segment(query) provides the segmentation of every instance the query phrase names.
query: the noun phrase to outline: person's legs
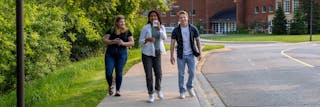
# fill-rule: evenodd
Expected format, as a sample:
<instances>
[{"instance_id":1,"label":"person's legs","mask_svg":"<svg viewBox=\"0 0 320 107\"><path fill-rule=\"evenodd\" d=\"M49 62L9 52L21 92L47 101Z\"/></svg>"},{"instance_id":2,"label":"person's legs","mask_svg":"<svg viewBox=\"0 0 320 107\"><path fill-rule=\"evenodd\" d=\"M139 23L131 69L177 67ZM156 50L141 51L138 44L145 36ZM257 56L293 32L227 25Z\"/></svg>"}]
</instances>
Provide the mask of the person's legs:
<instances>
[{"instance_id":1,"label":"person's legs","mask_svg":"<svg viewBox=\"0 0 320 107\"><path fill-rule=\"evenodd\" d=\"M162 75L161 60L161 56L160 51L156 51L156 57L153 58L153 65L152 65L154 70L155 76L155 89L157 92L159 99L163 99L163 95L161 91L161 85Z\"/></svg>"},{"instance_id":2,"label":"person's legs","mask_svg":"<svg viewBox=\"0 0 320 107\"><path fill-rule=\"evenodd\" d=\"M182 59L178 58L177 57L178 72L178 78L179 90L180 94L184 94L185 93L184 82L184 76L185 66L186 60L185 62L184 55Z\"/></svg>"},{"instance_id":3,"label":"person's legs","mask_svg":"<svg viewBox=\"0 0 320 107\"><path fill-rule=\"evenodd\" d=\"M116 76L116 95L114 96L120 96L120 90L122 82L122 78L123 70L127 60L128 55L127 54L127 49L119 49L118 52L118 56L115 62L116 62L115 66Z\"/></svg>"},{"instance_id":4,"label":"person's legs","mask_svg":"<svg viewBox=\"0 0 320 107\"><path fill-rule=\"evenodd\" d=\"M158 53L156 56L156 57L153 58L153 62L152 64L155 75L155 89L158 91L162 90L161 89L161 82L162 76L161 61L161 55L159 50L159 53L157 52L155 53Z\"/></svg>"},{"instance_id":5,"label":"person's legs","mask_svg":"<svg viewBox=\"0 0 320 107\"><path fill-rule=\"evenodd\" d=\"M189 73L187 84L187 89L190 95L190 96L194 97L192 96L195 96L195 91L194 93L193 85L195 73L195 59L194 55L188 55L186 59L187 60L186 63L187 61L188 71L188 75Z\"/></svg>"},{"instance_id":6,"label":"person's legs","mask_svg":"<svg viewBox=\"0 0 320 107\"><path fill-rule=\"evenodd\" d=\"M193 84L195 73L195 60L194 55L188 55L186 59L186 61L188 68L188 75L189 73L187 84L187 88L188 90L192 88L193 88Z\"/></svg>"},{"instance_id":7,"label":"person's legs","mask_svg":"<svg viewBox=\"0 0 320 107\"><path fill-rule=\"evenodd\" d=\"M153 94L153 82L152 67L152 56L149 56L142 54L142 62L144 67L146 78L146 82L148 90L148 94Z\"/></svg>"},{"instance_id":8,"label":"person's legs","mask_svg":"<svg viewBox=\"0 0 320 107\"><path fill-rule=\"evenodd\" d=\"M110 55L110 51L113 51L111 50L107 50L106 54L105 55L105 75L107 82L109 86L109 95L112 95L113 93L113 89L112 91L113 87L112 84L113 79L112 75L114 67L114 58Z\"/></svg>"},{"instance_id":9,"label":"person's legs","mask_svg":"<svg viewBox=\"0 0 320 107\"><path fill-rule=\"evenodd\" d=\"M142 60L145 72L146 78L147 88L148 90L149 98L148 102L152 103L154 101L153 88L153 82L152 67L152 62L153 64L152 59L154 57L150 56L149 56L142 54Z\"/></svg>"}]
</instances>

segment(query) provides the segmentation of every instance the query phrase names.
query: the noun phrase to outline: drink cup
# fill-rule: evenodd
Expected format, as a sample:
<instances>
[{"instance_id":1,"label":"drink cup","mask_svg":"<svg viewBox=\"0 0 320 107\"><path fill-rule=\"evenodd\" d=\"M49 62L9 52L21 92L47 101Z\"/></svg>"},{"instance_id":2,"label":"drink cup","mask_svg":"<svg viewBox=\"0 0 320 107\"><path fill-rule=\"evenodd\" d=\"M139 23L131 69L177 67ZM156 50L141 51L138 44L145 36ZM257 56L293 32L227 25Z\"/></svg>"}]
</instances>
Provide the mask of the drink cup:
<instances>
[{"instance_id":1,"label":"drink cup","mask_svg":"<svg viewBox=\"0 0 320 107\"><path fill-rule=\"evenodd\" d=\"M154 20L153 23L153 27L158 27L158 20Z\"/></svg>"}]
</instances>

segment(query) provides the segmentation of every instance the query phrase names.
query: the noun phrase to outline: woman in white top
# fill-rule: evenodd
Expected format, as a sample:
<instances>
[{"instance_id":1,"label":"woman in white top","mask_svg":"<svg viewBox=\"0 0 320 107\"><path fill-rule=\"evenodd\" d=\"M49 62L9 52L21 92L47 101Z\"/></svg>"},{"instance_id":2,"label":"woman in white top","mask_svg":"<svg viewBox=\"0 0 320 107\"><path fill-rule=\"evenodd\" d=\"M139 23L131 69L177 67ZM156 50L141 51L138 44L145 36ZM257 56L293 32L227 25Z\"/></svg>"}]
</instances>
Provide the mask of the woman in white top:
<instances>
[{"instance_id":1,"label":"woman in white top","mask_svg":"<svg viewBox=\"0 0 320 107\"><path fill-rule=\"evenodd\" d=\"M142 46L142 60L146 76L146 82L148 90L149 98L148 102L152 103L154 101L154 97L153 92L154 94L154 88L155 88L156 91L159 99L163 99L163 94L161 90L162 69L161 68L161 54L167 53L166 52L163 40L164 41L167 38L165 28L162 24L161 26L161 20L159 15L158 12L154 11L150 11L148 14L148 24L144 26L140 34L139 42ZM153 88L153 71L155 75L155 87Z\"/></svg>"}]
</instances>

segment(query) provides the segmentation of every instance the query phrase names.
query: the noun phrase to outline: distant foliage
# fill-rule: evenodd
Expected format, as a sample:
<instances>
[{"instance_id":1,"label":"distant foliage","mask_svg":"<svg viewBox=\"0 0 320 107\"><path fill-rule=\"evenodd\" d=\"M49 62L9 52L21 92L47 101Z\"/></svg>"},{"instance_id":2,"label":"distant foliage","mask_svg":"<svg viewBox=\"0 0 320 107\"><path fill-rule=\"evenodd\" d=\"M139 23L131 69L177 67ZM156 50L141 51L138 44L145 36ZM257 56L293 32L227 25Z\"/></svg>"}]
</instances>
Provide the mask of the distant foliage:
<instances>
[{"instance_id":1,"label":"distant foliage","mask_svg":"<svg viewBox=\"0 0 320 107\"><path fill-rule=\"evenodd\" d=\"M38 78L50 72L55 69L60 65L68 63L71 48L70 43L61 37L64 31L63 13L60 8L55 7L49 8L42 5L28 4L24 5L25 16L24 14L25 21L24 25L25 57L25 65L26 81L31 80L35 78ZM0 2L0 25L3 25L0 28L1 35L0 38L0 74L3 79L0 84L1 93L4 93L11 90L11 89L15 88L16 80L15 76L16 68L16 50L15 41L16 37L15 24L15 14L15 10L13 7L16 5L12 2L8 2L6 3Z\"/></svg>"},{"instance_id":2,"label":"distant foliage","mask_svg":"<svg viewBox=\"0 0 320 107\"><path fill-rule=\"evenodd\" d=\"M290 34L293 35L301 35L307 33L307 25L305 21L305 17L302 12L301 9L297 9L294 14L294 18L292 23L290 25Z\"/></svg>"},{"instance_id":3,"label":"distant foliage","mask_svg":"<svg viewBox=\"0 0 320 107\"><path fill-rule=\"evenodd\" d=\"M316 1L319 1L317 0L312 0L313 3L311 4L313 4L312 9L313 13L312 11L313 15L311 16L313 16L313 20L312 22L313 28L312 32L316 34L320 34L320 10L319 6L320 8L320 3ZM302 3L302 9L304 14L305 12L305 19L306 17L305 21L307 22L308 26L307 25L308 31L307 30L308 34L310 30L309 31L310 27L310 12L311 8L310 10L311 7L310 0L307 0Z\"/></svg>"},{"instance_id":4,"label":"distant foliage","mask_svg":"<svg viewBox=\"0 0 320 107\"><path fill-rule=\"evenodd\" d=\"M285 17L283 9L281 5L280 4L277 10L276 9L275 18L273 20L272 34L287 34L287 25L286 27L287 22L286 17Z\"/></svg>"},{"instance_id":5,"label":"distant foliage","mask_svg":"<svg viewBox=\"0 0 320 107\"><path fill-rule=\"evenodd\" d=\"M168 11L167 3L172 3L174 0L124 0L42 0L26 0L24 3L24 26L25 56L25 64L26 80L28 81L40 78L62 66L67 64L72 61L77 61L92 56L99 55L105 50L105 46L102 42L102 38L106 31L112 27L114 22L114 17L119 14L126 16L126 22L128 27L133 33L136 43L143 25L146 24L147 17L142 16L143 12L156 9L164 11ZM1 0L0 3L0 82L0 95L7 93L14 89L15 89L16 80L15 76L16 68L16 49L15 42L16 38L15 17L15 0Z\"/></svg>"}]
</instances>

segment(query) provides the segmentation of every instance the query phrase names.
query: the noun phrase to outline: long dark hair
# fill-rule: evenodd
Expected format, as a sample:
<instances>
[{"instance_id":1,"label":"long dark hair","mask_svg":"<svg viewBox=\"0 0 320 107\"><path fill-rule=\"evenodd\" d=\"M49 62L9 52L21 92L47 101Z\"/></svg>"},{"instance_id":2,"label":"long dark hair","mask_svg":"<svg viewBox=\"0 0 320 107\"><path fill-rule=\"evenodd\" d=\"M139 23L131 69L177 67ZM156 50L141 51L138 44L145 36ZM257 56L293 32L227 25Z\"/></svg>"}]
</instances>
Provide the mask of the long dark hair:
<instances>
[{"instance_id":1,"label":"long dark hair","mask_svg":"<svg viewBox=\"0 0 320 107\"><path fill-rule=\"evenodd\" d=\"M157 11L153 10L152 12L151 10L148 14L148 24L152 23L151 22L149 16L150 18L151 13L155 13L157 15L158 21L161 25L162 23L159 13Z\"/></svg>"}]
</instances>

